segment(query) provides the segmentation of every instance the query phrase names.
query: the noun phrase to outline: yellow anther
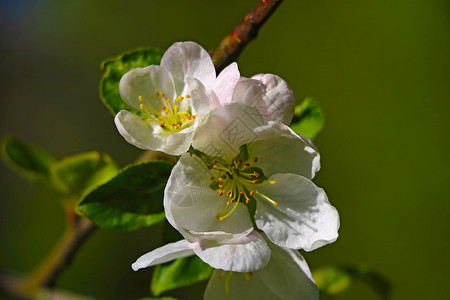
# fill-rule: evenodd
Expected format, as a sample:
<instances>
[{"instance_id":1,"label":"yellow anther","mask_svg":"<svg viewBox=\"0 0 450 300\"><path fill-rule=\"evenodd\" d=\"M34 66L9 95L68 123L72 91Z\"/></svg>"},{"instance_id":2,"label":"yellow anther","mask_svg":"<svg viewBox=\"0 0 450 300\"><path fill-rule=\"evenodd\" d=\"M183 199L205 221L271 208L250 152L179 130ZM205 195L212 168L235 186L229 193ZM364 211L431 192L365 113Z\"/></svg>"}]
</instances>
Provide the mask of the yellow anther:
<instances>
[{"instance_id":1,"label":"yellow anther","mask_svg":"<svg viewBox=\"0 0 450 300\"><path fill-rule=\"evenodd\" d=\"M166 103L170 103L170 99L168 98L166 98L165 101Z\"/></svg>"},{"instance_id":2,"label":"yellow anther","mask_svg":"<svg viewBox=\"0 0 450 300\"><path fill-rule=\"evenodd\" d=\"M218 178L218 181L223 182L225 180L222 178Z\"/></svg>"},{"instance_id":3,"label":"yellow anther","mask_svg":"<svg viewBox=\"0 0 450 300\"><path fill-rule=\"evenodd\" d=\"M164 94L162 92L160 92L156 94L160 95L158 96L163 99L164 98Z\"/></svg>"},{"instance_id":4,"label":"yellow anther","mask_svg":"<svg viewBox=\"0 0 450 300\"><path fill-rule=\"evenodd\" d=\"M246 198L246 201L245 201L247 205L250 201L250 199L248 198Z\"/></svg>"},{"instance_id":5,"label":"yellow anther","mask_svg":"<svg viewBox=\"0 0 450 300\"><path fill-rule=\"evenodd\" d=\"M240 194L243 195L244 193L244 191L240 191Z\"/></svg>"},{"instance_id":6,"label":"yellow anther","mask_svg":"<svg viewBox=\"0 0 450 300\"><path fill-rule=\"evenodd\" d=\"M254 176L259 177L261 175L259 174L255 171L254 170L254 174L253 172Z\"/></svg>"},{"instance_id":7,"label":"yellow anther","mask_svg":"<svg viewBox=\"0 0 450 300\"><path fill-rule=\"evenodd\" d=\"M254 196L253 195L255 191L251 191L249 192L250 196Z\"/></svg>"},{"instance_id":8,"label":"yellow anther","mask_svg":"<svg viewBox=\"0 0 450 300\"><path fill-rule=\"evenodd\" d=\"M229 196L231 195L231 191L227 191L226 195L227 193L227 196Z\"/></svg>"},{"instance_id":9,"label":"yellow anther","mask_svg":"<svg viewBox=\"0 0 450 300\"><path fill-rule=\"evenodd\" d=\"M164 126L165 124L164 120L163 122L162 120L160 123L160 126Z\"/></svg>"},{"instance_id":10,"label":"yellow anther","mask_svg":"<svg viewBox=\"0 0 450 300\"><path fill-rule=\"evenodd\" d=\"M178 109L180 107L177 105L172 106L175 108L173 109Z\"/></svg>"},{"instance_id":11,"label":"yellow anther","mask_svg":"<svg viewBox=\"0 0 450 300\"><path fill-rule=\"evenodd\" d=\"M222 190L219 192L219 196L222 196L223 195L223 191Z\"/></svg>"},{"instance_id":12,"label":"yellow anther","mask_svg":"<svg viewBox=\"0 0 450 300\"><path fill-rule=\"evenodd\" d=\"M191 96L190 95L186 95L186 98L191 98Z\"/></svg>"},{"instance_id":13,"label":"yellow anther","mask_svg":"<svg viewBox=\"0 0 450 300\"><path fill-rule=\"evenodd\" d=\"M223 188L224 185L223 184L219 184L219 188Z\"/></svg>"}]
</instances>

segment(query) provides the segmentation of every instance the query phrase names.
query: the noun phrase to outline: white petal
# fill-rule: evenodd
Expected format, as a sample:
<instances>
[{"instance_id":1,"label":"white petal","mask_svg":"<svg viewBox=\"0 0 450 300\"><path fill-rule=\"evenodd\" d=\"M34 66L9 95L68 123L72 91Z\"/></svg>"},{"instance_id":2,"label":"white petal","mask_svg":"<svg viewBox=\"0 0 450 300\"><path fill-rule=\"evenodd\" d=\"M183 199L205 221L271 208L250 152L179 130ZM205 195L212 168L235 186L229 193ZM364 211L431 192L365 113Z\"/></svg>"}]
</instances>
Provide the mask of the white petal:
<instances>
[{"instance_id":1,"label":"white petal","mask_svg":"<svg viewBox=\"0 0 450 300\"><path fill-rule=\"evenodd\" d=\"M146 150L154 148L159 148L163 143L165 137L156 133L153 122L149 120L143 120L142 118L122 109L116 116L114 121L119 132L129 143L141 149L145 149Z\"/></svg>"},{"instance_id":2,"label":"white petal","mask_svg":"<svg viewBox=\"0 0 450 300\"><path fill-rule=\"evenodd\" d=\"M255 107L258 111L261 116L267 117L268 108L266 104L263 99L265 92L265 87L260 81L252 79L243 78L237 83L233 93L232 103L241 103L249 105Z\"/></svg>"},{"instance_id":3,"label":"white petal","mask_svg":"<svg viewBox=\"0 0 450 300\"><path fill-rule=\"evenodd\" d=\"M275 122L269 122L269 124L255 129L254 132L259 138L252 143L248 145L248 151L252 157L258 157L258 165L264 172L267 177L277 173L292 173L301 175L311 180L320 169L320 155L311 140L295 133L286 124Z\"/></svg>"},{"instance_id":4,"label":"white petal","mask_svg":"<svg viewBox=\"0 0 450 300\"><path fill-rule=\"evenodd\" d=\"M136 262L131 265L134 271L151 266L163 263L179 258L189 256L194 254L194 252L191 248L191 245L185 240L180 240L180 241L173 243L168 244L154 250L138 258Z\"/></svg>"},{"instance_id":5,"label":"white petal","mask_svg":"<svg viewBox=\"0 0 450 300\"><path fill-rule=\"evenodd\" d=\"M198 129L194 137L193 143L193 147L209 155L221 157L227 161L230 160L239 153L239 147L244 144L254 141L258 136L252 131L264 123L264 121L254 107L238 103L233 103L225 106L216 108L212 110L207 118Z\"/></svg>"},{"instance_id":6,"label":"white petal","mask_svg":"<svg viewBox=\"0 0 450 300\"><path fill-rule=\"evenodd\" d=\"M224 208L227 200L225 196L220 197L218 191L212 190L209 186L211 183L210 177L213 176L209 172L204 163L197 157L186 153L180 159L173 169L164 193L164 205L167 219L190 243L207 239L221 241L226 241L240 236L244 236L253 230L253 226L251 222L247 207L240 202L233 213L223 220L219 220L217 216Z\"/></svg>"},{"instance_id":7,"label":"white petal","mask_svg":"<svg viewBox=\"0 0 450 300\"><path fill-rule=\"evenodd\" d=\"M272 255L268 264L265 268L253 272L248 280L242 273L234 273L220 271L218 270L214 271L206 289L204 297L205 300L227 300L232 299L255 300L296 300L300 299L305 300L315 300L319 298L319 292L313 280L309 269L304 259L297 251L281 248L269 243L269 246L272 251ZM228 294L226 293L228 284Z\"/></svg>"},{"instance_id":8,"label":"white petal","mask_svg":"<svg viewBox=\"0 0 450 300\"><path fill-rule=\"evenodd\" d=\"M237 64L234 62L228 66L221 71L216 80L214 84L213 90L219 101L221 105L225 105L230 103L231 101L234 89L240 78L240 75Z\"/></svg>"},{"instance_id":9,"label":"white petal","mask_svg":"<svg viewBox=\"0 0 450 300\"><path fill-rule=\"evenodd\" d=\"M208 90L212 89L216 76L214 65L208 53L199 45L193 42L177 42L172 45L165 53L162 58L160 65L170 71L174 79L178 95L182 95L183 93L185 78L190 77L200 80L207 89Z\"/></svg>"},{"instance_id":10,"label":"white petal","mask_svg":"<svg viewBox=\"0 0 450 300\"><path fill-rule=\"evenodd\" d=\"M309 180L301 176L293 174L277 174L270 177L269 180L278 180L275 184L271 184L259 187L257 191L279 203L277 207L256 192L255 195L258 201L255 216L255 221L258 228L264 231L272 242L280 246L295 249L303 248L307 251L311 251L326 244L333 242L337 239L339 226L339 217L336 209L331 206L323 189L317 187Z\"/></svg>"},{"instance_id":11,"label":"white petal","mask_svg":"<svg viewBox=\"0 0 450 300\"><path fill-rule=\"evenodd\" d=\"M319 291L313 279L310 271L305 259L301 256L299 252L291 249L284 249L269 242L270 249L272 250L272 257L267 267L254 273L255 275L260 277L262 281L269 290L281 299L291 300L300 299L311 300L319 298Z\"/></svg>"},{"instance_id":12,"label":"white petal","mask_svg":"<svg viewBox=\"0 0 450 300\"><path fill-rule=\"evenodd\" d=\"M193 109L192 114L196 115L202 120L212 108L218 106L217 104L214 105L211 101L209 94L206 90L203 84L198 80L194 78L187 78L186 80L187 88L191 97L190 100L186 100L182 102L191 101Z\"/></svg>"},{"instance_id":13,"label":"white petal","mask_svg":"<svg viewBox=\"0 0 450 300\"><path fill-rule=\"evenodd\" d=\"M260 234L255 231L249 234L249 235L237 238L227 243L221 243L205 240L195 244L194 251L202 260L216 269L220 269L229 271L246 272L257 270L266 266L270 258L270 250L267 244Z\"/></svg>"},{"instance_id":14,"label":"white petal","mask_svg":"<svg viewBox=\"0 0 450 300\"><path fill-rule=\"evenodd\" d=\"M294 113L295 105L295 98L293 92L288 85L283 79L276 75L270 74L258 74L251 78L258 79L266 88L265 90L264 101L268 108L267 112L267 116L269 120L275 121L279 121L289 125L292 119Z\"/></svg>"},{"instance_id":15,"label":"white petal","mask_svg":"<svg viewBox=\"0 0 450 300\"><path fill-rule=\"evenodd\" d=\"M151 120L145 120L127 111L123 110L115 116L115 124L120 134L131 144L141 149L148 150L161 151L173 155L180 155L188 150L190 146L194 133L196 127L196 123L190 127L176 133L170 134L163 130L161 128L158 123Z\"/></svg>"},{"instance_id":16,"label":"white petal","mask_svg":"<svg viewBox=\"0 0 450 300\"><path fill-rule=\"evenodd\" d=\"M144 68L133 69L126 73L120 80L119 89L121 96L125 102L134 108L140 110L140 105L139 96L142 96L144 100L148 102L152 107L158 111L162 111L160 107L163 103L161 99L156 93L162 92L169 99L174 100L175 95L175 87L173 79L170 73L165 69L155 65L152 65Z\"/></svg>"}]
</instances>

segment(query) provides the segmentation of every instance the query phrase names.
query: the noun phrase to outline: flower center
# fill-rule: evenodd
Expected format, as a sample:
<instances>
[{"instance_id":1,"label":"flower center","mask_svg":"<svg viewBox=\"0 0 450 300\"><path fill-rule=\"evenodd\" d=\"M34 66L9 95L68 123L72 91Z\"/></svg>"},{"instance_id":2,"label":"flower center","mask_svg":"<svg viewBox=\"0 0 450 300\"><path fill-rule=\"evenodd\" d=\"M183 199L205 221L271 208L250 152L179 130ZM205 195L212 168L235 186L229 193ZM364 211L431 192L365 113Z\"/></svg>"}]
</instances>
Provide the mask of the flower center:
<instances>
[{"instance_id":1,"label":"flower center","mask_svg":"<svg viewBox=\"0 0 450 300\"><path fill-rule=\"evenodd\" d=\"M258 158L256 157L252 160L244 161L242 158L234 159L228 164L222 164L215 160L214 159L213 164L207 164L209 170L216 171L217 177L213 176L210 178L213 182L210 187L217 190L220 196L226 195L227 201L223 211L218 214L217 217L221 221L231 215L236 208L239 202L245 199L245 203L248 204L255 193L259 195L268 202L276 206L279 204L262 193L258 191L258 187L270 184L275 184L277 180L268 181L261 169L257 167Z\"/></svg>"},{"instance_id":2,"label":"flower center","mask_svg":"<svg viewBox=\"0 0 450 300\"><path fill-rule=\"evenodd\" d=\"M162 92L156 92L157 96L161 99L161 112L151 106L142 96L139 96L140 105L140 109L148 115L150 120L158 123L163 129L172 133L180 131L191 126L196 117L195 115L191 115L188 111L179 111L180 106L178 105L185 99L187 100L191 98L190 95L186 95L185 97L179 96L173 101L165 96Z\"/></svg>"}]
</instances>

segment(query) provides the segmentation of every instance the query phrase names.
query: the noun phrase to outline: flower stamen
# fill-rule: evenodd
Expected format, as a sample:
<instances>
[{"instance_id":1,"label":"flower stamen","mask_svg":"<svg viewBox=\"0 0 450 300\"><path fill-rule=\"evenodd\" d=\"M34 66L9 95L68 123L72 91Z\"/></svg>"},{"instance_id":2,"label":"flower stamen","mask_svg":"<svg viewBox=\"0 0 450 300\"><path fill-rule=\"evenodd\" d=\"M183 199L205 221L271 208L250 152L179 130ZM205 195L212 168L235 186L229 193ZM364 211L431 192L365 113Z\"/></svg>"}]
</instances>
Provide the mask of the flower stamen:
<instances>
[{"instance_id":1,"label":"flower stamen","mask_svg":"<svg viewBox=\"0 0 450 300\"><path fill-rule=\"evenodd\" d=\"M154 108L141 96L137 97L141 103L139 106L141 110L147 114L151 120L157 122L162 128L171 132L172 133L177 132L192 125L191 121L195 119L194 117L187 112L178 112L179 106L175 104L178 100L180 102L184 99L182 96L178 96L173 102L172 105L170 98L166 98L163 92L157 92L156 95L163 101L163 105L161 107L162 112L158 111Z\"/></svg>"}]
</instances>

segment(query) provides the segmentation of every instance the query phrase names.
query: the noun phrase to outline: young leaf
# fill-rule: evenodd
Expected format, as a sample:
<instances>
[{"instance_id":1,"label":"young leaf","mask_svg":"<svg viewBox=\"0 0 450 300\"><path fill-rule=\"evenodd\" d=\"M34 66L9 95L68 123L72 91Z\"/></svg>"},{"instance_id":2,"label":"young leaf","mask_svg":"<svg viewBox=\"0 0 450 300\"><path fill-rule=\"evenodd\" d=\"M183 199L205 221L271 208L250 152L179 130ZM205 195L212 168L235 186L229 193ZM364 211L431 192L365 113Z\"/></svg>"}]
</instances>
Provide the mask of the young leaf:
<instances>
[{"instance_id":1,"label":"young leaf","mask_svg":"<svg viewBox=\"0 0 450 300\"><path fill-rule=\"evenodd\" d=\"M118 167L109 155L96 152L89 152L87 153L80 154L73 156L67 157L54 164L52 170L54 187L60 192L66 195L77 198L77 199L94 188L106 182L118 173Z\"/></svg>"},{"instance_id":2,"label":"young leaf","mask_svg":"<svg viewBox=\"0 0 450 300\"><path fill-rule=\"evenodd\" d=\"M291 122L290 126L294 132L313 139L320 132L323 127L324 123L324 117L321 109L319 105L311 98L307 98L300 104L296 105L292 122Z\"/></svg>"},{"instance_id":3,"label":"young leaf","mask_svg":"<svg viewBox=\"0 0 450 300\"><path fill-rule=\"evenodd\" d=\"M100 84L100 98L113 115L115 115L121 110L127 110L134 113L138 112L126 104L122 99L119 92L119 82L123 75L133 68L144 67L155 64L159 65L163 53L159 50L151 48L143 48L128 52L114 58L107 60L102 63L102 68L104 71Z\"/></svg>"},{"instance_id":4,"label":"young leaf","mask_svg":"<svg viewBox=\"0 0 450 300\"><path fill-rule=\"evenodd\" d=\"M77 208L80 213L101 227L108 229L127 230L134 230L143 227L155 224L165 219L162 201L163 197L163 191L171 171L172 165L168 163L160 161L151 161L149 162L133 165L123 170L115 177L91 192L81 201Z\"/></svg>"},{"instance_id":5,"label":"young leaf","mask_svg":"<svg viewBox=\"0 0 450 300\"><path fill-rule=\"evenodd\" d=\"M342 292L351 287L352 281L358 280L367 284L379 295L381 299L387 299L390 294L391 286L385 277L375 271L363 266L353 266L349 267L333 266L326 266L321 268L320 268L313 271L313 277L320 291L327 295L334 295Z\"/></svg>"},{"instance_id":6,"label":"young leaf","mask_svg":"<svg viewBox=\"0 0 450 300\"><path fill-rule=\"evenodd\" d=\"M49 181L51 174L51 165L57 161L53 156L38 148L30 144L24 142L12 136L7 136L3 138L1 145L1 153L5 161L15 170L21 174L33 180L38 180Z\"/></svg>"},{"instance_id":7,"label":"young leaf","mask_svg":"<svg viewBox=\"0 0 450 300\"><path fill-rule=\"evenodd\" d=\"M213 270L209 265L204 263L198 256L194 255L189 257L179 258L172 262L165 264L156 266L152 278L151 289L152 293L157 296L166 291L196 283L208 279L211 275Z\"/></svg>"}]
</instances>

